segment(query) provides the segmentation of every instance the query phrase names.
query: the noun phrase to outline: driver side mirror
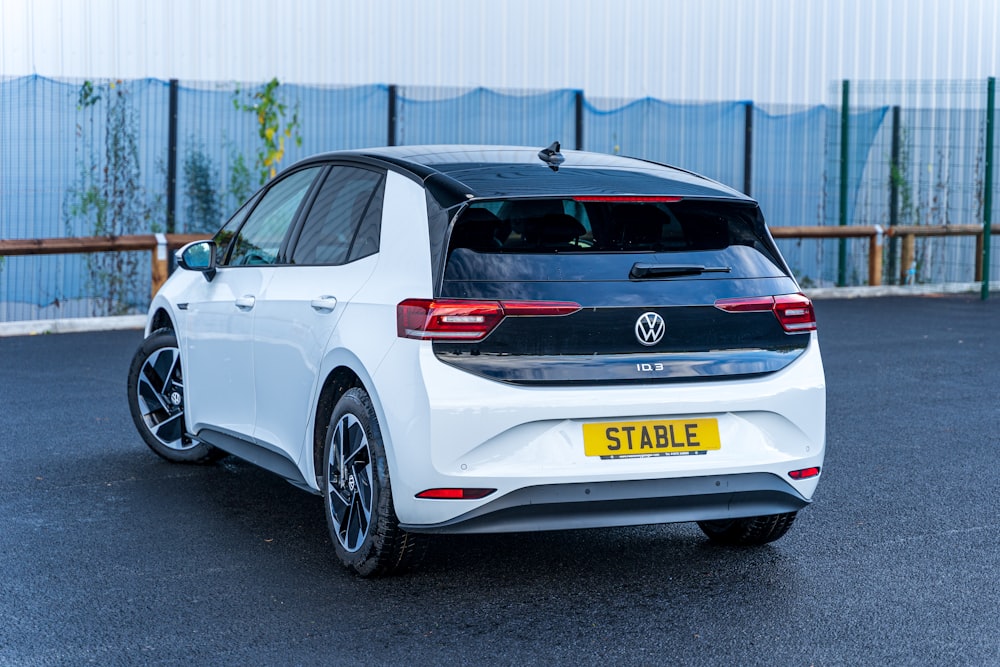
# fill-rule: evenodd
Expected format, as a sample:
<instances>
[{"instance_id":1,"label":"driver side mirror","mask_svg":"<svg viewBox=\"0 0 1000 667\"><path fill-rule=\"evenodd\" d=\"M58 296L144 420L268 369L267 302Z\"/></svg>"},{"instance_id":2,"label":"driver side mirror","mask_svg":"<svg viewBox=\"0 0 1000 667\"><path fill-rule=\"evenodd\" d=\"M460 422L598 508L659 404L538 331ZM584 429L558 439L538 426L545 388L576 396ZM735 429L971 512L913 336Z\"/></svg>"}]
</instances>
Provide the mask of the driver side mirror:
<instances>
[{"instance_id":1,"label":"driver side mirror","mask_svg":"<svg viewBox=\"0 0 1000 667\"><path fill-rule=\"evenodd\" d=\"M212 241L197 241L188 244L179 249L175 256L179 267L186 270L202 272L207 281L211 282L216 274L216 244Z\"/></svg>"}]
</instances>

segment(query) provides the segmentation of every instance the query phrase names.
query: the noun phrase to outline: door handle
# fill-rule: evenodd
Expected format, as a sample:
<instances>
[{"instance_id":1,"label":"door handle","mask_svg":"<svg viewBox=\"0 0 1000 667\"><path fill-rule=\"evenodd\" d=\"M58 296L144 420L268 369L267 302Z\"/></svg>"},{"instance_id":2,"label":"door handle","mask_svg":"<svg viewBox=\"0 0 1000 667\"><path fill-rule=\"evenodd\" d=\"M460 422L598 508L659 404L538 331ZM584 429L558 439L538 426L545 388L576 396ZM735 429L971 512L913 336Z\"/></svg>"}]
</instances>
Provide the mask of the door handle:
<instances>
[{"instance_id":1,"label":"door handle","mask_svg":"<svg viewBox=\"0 0 1000 667\"><path fill-rule=\"evenodd\" d=\"M337 299L332 296L325 295L312 300L310 304L313 309L320 312L328 313L333 311L337 304Z\"/></svg>"},{"instance_id":2,"label":"door handle","mask_svg":"<svg viewBox=\"0 0 1000 667\"><path fill-rule=\"evenodd\" d=\"M255 297L252 295L245 295L240 297L235 300L235 306L241 310L247 311L252 310L255 304Z\"/></svg>"}]
</instances>

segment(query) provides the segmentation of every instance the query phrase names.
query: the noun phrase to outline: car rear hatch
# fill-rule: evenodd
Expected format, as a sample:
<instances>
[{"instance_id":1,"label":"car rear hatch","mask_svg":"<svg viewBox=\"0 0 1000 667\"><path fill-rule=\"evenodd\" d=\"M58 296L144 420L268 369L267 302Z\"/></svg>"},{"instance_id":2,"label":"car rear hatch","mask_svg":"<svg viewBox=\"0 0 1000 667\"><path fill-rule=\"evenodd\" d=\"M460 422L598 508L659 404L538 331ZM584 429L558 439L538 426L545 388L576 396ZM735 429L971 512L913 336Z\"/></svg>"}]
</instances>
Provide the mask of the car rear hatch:
<instances>
[{"instance_id":1,"label":"car rear hatch","mask_svg":"<svg viewBox=\"0 0 1000 667\"><path fill-rule=\"evenodd\" d=\"M432 340L435 355L444 363L487 378L515 384L621 384L741 378L775 372L792 362L807 347L814 324L812 305L798 290L768 233L756 204L750 201L664 197L587 196L558 198L473 201L455 217L438 297L432 300L408 300L399 305L399 335Z\"/></svg>"}]
</instances>

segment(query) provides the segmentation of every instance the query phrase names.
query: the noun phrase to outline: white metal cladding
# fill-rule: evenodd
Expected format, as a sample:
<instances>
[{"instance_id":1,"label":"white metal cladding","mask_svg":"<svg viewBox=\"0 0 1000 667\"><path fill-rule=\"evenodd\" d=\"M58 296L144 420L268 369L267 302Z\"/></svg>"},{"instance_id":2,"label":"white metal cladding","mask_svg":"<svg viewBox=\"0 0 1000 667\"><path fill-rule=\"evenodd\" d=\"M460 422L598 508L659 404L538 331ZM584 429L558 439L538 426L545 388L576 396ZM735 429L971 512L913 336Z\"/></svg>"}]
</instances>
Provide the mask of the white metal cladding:
<instances>
[{"instance_id":1,"label":"white metal cladding","mask_svg":"<svg viewBox=\"0 0 1000 667\"><path fill-rule=\"evenodd\" d=\"M1000 73L1000 4L993 0L423 0L171 0L1 0L0 5L0 76L171 78L212 81L261 81L276 76L283 81L310 84L384 84L532 89L582 89L590 98L654 98L691 101L748 99L760 103L818 103L830 101L829 83L843 79L979 79Z\"/></svg>"}]
</instances>

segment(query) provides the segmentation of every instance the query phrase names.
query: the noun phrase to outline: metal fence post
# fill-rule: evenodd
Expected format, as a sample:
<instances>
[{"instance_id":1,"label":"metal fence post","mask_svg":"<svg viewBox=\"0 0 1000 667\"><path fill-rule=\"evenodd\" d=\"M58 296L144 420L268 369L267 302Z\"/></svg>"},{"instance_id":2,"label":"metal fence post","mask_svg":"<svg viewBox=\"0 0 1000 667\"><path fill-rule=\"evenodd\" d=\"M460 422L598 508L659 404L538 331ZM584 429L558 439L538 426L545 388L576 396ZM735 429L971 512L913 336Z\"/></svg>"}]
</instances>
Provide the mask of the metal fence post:
<instances>
[{"instance_id":1,"label":"metal fence post","mask_svg":"<svg viewBox=\"0 0 1000 667\"><path fill-rule=\"evenodd\" d=\"M745 102L744 153L744 182L743 191L747 196L751 196L752 176L753 131L753 116L754 106L752 101Z\"/></svg>"},{"instance_id":2,"label":"metal fence post","mask_svg":"<svg viewBox=\"0 0 1000 667\"><path fill-rule=\"evenodd\" d=\"M582 90L578 90L575 94L575 146L577 150L584 150L584 129L583 125L584 111L584 94Z\"/></svg>"},{"instance_id":3,"label":"metal fence post","mask_svg":"<svg viewBox=\"0 0 1000 667\"><path fill-rule=\"evenodd\" d=\"M166 201L166 233L172 233L176 232L176 192L177 170L177 148L178 138L177 134L178 110L178 79L169 79L168 126L167 176Z\"/></svg>"},{"instance_id":4,"label":"metal fence post","mask_svg":"<svg viewBox=\"0 0 1000 667\"><path fill-rule=\"evenodd\" d=\"M983 218L982 269L982 278L981 299L986 300L989 296L992 205L993 175L994 129L995 94L995 77L988 77L987 84L986 137L984 179Z\"/></svg>"},{"instance_id":5,"label":"metal fence post","mask_svg":"<svg viewBox=\"0 0 1000 667\"><path fill-rule=\"evenodd\" d=\"M387 135L387 146L393 146L397 145L397 140L396 136L397 132L397 85L389 85L388 90Z\"/></svg>"},{"instance_id":6,"label":"metal fence post","mask_svg":"<svg viewBox=\"0 0 1000 667\"><path fill-rule=\"evenodd\" d=\"M840 165L839 220L839 225L845 227L848 223L847 209L848 205L848 195L849 123L849 80L843 80L842 85ZM847 260L847 238L840 238L838 246L838 263L837 286L842 287L846 286Z\"/></svg>"}]
</instances>

